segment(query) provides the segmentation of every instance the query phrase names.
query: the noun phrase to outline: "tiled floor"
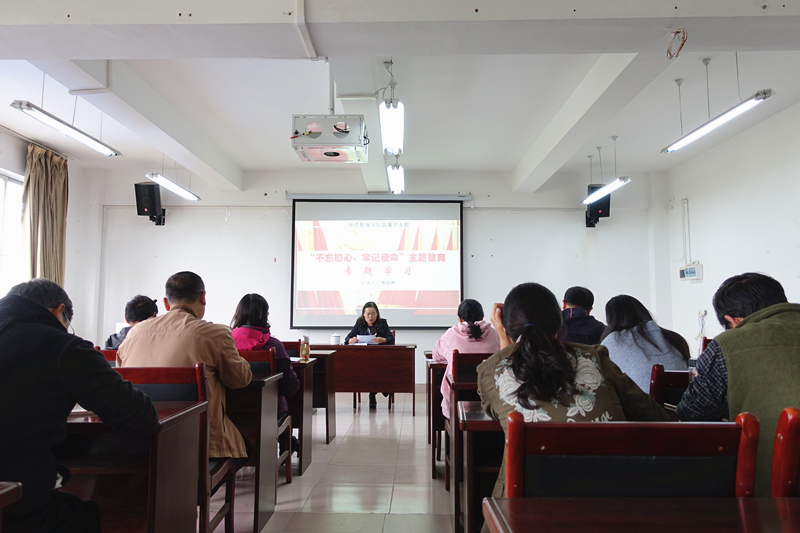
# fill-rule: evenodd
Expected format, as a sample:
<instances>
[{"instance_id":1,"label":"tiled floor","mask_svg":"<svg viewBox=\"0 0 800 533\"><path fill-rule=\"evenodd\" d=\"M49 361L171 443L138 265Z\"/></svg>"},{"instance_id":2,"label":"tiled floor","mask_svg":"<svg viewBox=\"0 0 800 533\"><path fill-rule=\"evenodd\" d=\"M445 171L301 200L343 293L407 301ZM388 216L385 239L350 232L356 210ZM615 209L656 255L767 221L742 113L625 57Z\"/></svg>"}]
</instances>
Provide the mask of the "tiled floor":
<instances>
[{"instance_id":1,"label":"tiled floor","mask_svg":"<svg viewBox=\"0 0 800 533\"><path fill-rule=\"evenodd\" d=\"M313 461L303 476L293 476L293 482L288 485L283 482L279 485L277 511L263 531L267 532L372 533L411 533L446 532L451 530L449 493L444 490L443 467L439 462L440 477L433 481L430 472L430 449L427 443L424 393L417 393L416 417L411 416L411 394L398 394L392 411L387 409L387 400L379 395L378 410L368 410L366 394L362 395L364 402L357 412L352 410L352 394L337 394L337 437L328 445L324 444L325 422L323 409L313 416ZM242 469L237 486L235 528L238 533L252 531L253 478L251 469Z\"/></svg>"}]
</instances>

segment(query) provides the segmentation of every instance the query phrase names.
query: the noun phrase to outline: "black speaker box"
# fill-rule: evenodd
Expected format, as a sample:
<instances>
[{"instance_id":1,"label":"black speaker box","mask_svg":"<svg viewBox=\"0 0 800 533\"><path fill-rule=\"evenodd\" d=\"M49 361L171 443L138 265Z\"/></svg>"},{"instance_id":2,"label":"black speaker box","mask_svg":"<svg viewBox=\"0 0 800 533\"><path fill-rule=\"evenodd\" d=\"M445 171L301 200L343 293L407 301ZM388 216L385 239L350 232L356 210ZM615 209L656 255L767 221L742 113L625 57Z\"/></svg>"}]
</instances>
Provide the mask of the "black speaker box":
<instances>
[{"instance_id":1,"label":"black speaker box","mask_svg":"<svg viewBox=\"0 0 800 533\"><path fill-rule=\"evenodd\" d=\"M137 212L138 216L157 216L161 215L162 211L160 195L160 185L150 182L142 182L140 183L135 183L135 189Z\"/></svg>"},{"instance_id":2,"label":"black speaker box","mask_svg":"<svg viewBox=\"0 0 800 533\"><path fill-rule=\"evenodd\" d=\"M592 203L587 206L588 218L593 219L610 216L610 203L611 195L609 194L603 198ZM593 184L588 186L588 194L591 194L604 186L601 184Z\"/></svg>"}]
</instances>

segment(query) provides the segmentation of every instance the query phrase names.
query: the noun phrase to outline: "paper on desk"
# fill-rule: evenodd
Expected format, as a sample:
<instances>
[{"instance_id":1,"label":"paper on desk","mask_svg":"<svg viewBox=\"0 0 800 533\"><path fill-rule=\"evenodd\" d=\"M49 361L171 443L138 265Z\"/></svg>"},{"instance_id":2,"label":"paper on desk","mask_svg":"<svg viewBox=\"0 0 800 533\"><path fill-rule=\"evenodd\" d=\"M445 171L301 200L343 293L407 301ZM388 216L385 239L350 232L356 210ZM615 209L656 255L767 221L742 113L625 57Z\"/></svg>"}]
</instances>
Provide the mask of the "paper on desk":
<instances>
[{"instance_id":1,"label":"paper on desk","mask_svg":"<svg viewBox=\"0 0 800 533\"><path fill-rule=\"evenodd\" d=\"M76 403L72 410L73 413L77 413L88 412L88 410L84 408L79 404Z\"/></svg>"},{"instance_id":2,"label":"paper on desk","mask_svg":"<svg viewBox=\"0 0 800 533\"><path fill-rule=\"evenodd\" d=\"M358 335L357 337L359 346L360 345L374 344L378 344L374 341L376 335Z\"/></svg>"}]
</instances>

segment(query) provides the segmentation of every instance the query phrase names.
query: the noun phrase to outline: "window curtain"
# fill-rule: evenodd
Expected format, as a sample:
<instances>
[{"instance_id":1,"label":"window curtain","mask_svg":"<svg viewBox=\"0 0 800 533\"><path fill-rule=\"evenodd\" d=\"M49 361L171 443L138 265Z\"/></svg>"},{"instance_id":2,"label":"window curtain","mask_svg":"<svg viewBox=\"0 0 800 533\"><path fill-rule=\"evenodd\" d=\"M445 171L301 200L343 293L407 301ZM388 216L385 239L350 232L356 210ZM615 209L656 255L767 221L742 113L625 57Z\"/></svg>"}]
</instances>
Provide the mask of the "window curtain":
<instances>
[{"instance_id":1,"label":"window curtain","mask_svg":"<svg viewBox=\"0 0 800 533\"><path fill-rule=\"evenodd\" d=\"M65 275L66 222L68 199L68 172L66 159L40 146L30 144L28 148L27 159L23 189L23 238L26 252L30 259L30 278L47 278L63 286Z\"/></svg>"}]
</instances>

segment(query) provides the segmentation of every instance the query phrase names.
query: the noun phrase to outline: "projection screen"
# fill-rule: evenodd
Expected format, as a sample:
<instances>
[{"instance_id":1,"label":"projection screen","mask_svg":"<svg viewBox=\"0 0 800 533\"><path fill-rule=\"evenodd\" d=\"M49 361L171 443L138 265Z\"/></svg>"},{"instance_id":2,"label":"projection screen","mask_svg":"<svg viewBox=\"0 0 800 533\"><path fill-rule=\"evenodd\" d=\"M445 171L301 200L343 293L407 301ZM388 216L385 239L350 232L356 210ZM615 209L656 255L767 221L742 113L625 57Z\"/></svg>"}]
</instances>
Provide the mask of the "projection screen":
<instances>
[{"instance_id":1,"label":"projection screen","mask_svg":"<svg viewBox=\"0 0 800 533\"><path fill-rule=\"evenodd\" d=\"M457 308L462 298L462 202L293 200L293 234L291 328L352 328L366 302L374 301L392 329L413 328L447 328L457 322Z\"/></svg>"}]
</instances>

